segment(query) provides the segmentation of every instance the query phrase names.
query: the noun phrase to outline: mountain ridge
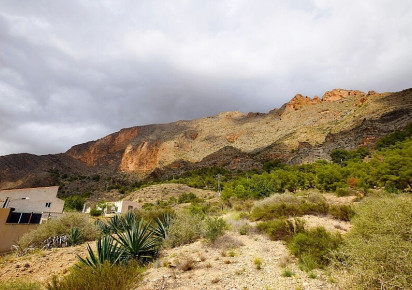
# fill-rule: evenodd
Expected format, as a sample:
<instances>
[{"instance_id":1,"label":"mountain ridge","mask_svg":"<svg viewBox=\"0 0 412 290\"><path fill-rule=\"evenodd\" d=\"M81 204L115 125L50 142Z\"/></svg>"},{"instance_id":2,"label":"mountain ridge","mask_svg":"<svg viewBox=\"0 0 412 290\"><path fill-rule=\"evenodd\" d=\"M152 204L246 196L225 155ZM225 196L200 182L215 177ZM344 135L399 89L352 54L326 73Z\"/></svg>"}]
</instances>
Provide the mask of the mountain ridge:
<instances>
[{"instance_id":1,"label":"mountain ridge","mask_svg":"<svg viewBox=\"0 0 412 290\"><path fill-rule=\"evenodd\" d=\"M19 154L0 156L0 188L9 188L50 184L50 168L66 173L111 175L117 173L132 174L138 179L152 177L157 178L204 166L222 166L234 170L244 170L261 167L266 160L277 159L294 164L314 161L318 159L328 159L330 151L337 148L350 149L360 146L372 146L377 139L407 125L412 119L412 89L391 93L362 92L355 90L334 89L325 93L321 98L317 97L311 98L298 94L287 103L266 113L223 112L214 116L191 120L184 120L163 124L155 124L125 128L97 140L75 145L64 153L40 156Z\"/></svg>"}]
</instances>

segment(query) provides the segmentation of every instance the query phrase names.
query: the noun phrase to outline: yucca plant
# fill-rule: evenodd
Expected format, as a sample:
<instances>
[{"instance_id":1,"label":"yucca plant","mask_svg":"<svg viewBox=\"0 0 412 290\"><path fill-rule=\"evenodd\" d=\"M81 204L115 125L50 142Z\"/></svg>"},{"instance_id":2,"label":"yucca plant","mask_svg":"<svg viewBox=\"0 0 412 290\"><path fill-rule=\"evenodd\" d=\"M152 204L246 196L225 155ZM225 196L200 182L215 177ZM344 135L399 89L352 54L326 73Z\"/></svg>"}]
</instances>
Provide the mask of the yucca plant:
<instances>
[{"instance_id":1,"label":"yucca plant","mask_svg":"<svg viewBox=\"0 0 412 290\"><path fill-rule=\"evenodd\" d=\"M113 265L121 262L124 257L124 253L122 249L114 239L110 236L106 235L106 236L98 238L96 243L97 247L96 249L97 253L97 256L88 244L88 252L89 256L84 259L78 255L80 262L85 265L94 269L99 267L106 261Z\"/></svg>"},{"instance_id":2,"label":"yucca plant","mask_svg":"<svg viewBox=\"0 0 412 290\"><path fill-rule=\"evenodd\" d=\"M162 218L161 220L158 216L155 220L156 224L153 228L153 232L154 236L163 239L165 239L171 222L172 217L171 213L162 213Z\"/></svg>"},{"instance_id":3,"label":"yucca plant","mask_svg":"<svg viewBox=\"0 0 412 290\"><path fill-rule=\"evenodd\" d=\"M130 226L123 232L118 232L117 235L112 237L118 242L125 252L125 255L129 258L135 259L143 264L150 261L154 259L158 252L159 243L157 238L153 237L153 232L150 226L150 222L146 223L143 218L139 222L133 221Z\"/></svg>"}]
</instances>

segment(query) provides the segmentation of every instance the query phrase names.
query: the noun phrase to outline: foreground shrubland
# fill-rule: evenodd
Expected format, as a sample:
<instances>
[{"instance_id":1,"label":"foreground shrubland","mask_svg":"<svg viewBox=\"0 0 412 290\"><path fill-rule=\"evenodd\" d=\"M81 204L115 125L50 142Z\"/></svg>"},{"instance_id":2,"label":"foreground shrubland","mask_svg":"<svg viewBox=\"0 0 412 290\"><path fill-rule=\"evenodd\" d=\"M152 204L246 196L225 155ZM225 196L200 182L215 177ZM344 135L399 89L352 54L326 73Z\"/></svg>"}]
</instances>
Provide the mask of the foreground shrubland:
<instances>
[{"instance_id":1,"label":"foreground shrubland","mask_svg":"<svg viewBox=\"0 0 412 290\"><path fill-rule=\"evenodd\" d=\"M343 245L336 254L334 263L337 268L341 270L346 281L344 288L379 289L410 289L412 281L412 197L408 195L396 196L387 196L366 198L356 210L356 216L352 219L353 227L350 233L345 237Z\"/></svg>"},{"instance_id":2,"label":"foreground shrubland","mask_svg":"<svg viewBox=\"0 0 412 290\"><path fill-rule=\"evenodd\" d=\"M76 244L96 239L98 232L94 224L94 220L84 214L72 212L68 212L55 219L50 219L47 223L39 225L36 229L24 234L16 243L16 248L23 252L29 248L42 248L45 244L46 239L64 235L69 238L68 243Z\"/></svg>"},{"instance_id":3,"label":"foreground shrubland","mask_svg":"<svg viewBox=\"0 0 412 290\"><path fill-rule=\"evenodd\" d=\"M114 265L108 262L104 262L97 270L86 266L76 266L71 269L68 274L61 278L54 276L50 282L46 284L46 289L51 290L64 290L68 289L85 290L117 289L127 290L128 289L132 289L136 287L139 280L139 275L142 271L142 269L137 262L131 262Z\"/></svg>"}]
</instances>

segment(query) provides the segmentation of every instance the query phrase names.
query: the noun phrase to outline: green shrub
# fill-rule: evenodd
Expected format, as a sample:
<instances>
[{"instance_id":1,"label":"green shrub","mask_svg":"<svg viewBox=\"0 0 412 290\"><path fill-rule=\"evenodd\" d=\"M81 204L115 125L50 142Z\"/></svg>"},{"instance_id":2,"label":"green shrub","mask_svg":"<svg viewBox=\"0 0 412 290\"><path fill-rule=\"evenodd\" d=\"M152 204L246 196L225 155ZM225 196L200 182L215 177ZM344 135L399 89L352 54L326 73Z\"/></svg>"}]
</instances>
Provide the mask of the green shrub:
<instances>
[{"instance_id":1,"label":"green shrub","mask_svg":"<svg viewBox=\"0 0 412 290\"><path fill-rule=\"evenodd\" d=\"M316 273L312 272L310 272L308 276L310 277L308 278L314 279L318 278L317 277Z\"/></svg>"},{"instance_id":2,"label":"green shrub","mask_svg":"<svg viewBox=\"0 0 412 290\"><path fill-rule=\"evenodd\" d=\"M180 194L178 198L178 202L179 204L184 203L197 203L202 201L201 199L197 197L194 193L190 192L191 193L184 193Z\"/></svg>"},{"instance_id":3,"label":"green shrub","mask_svg":"<svg viewBox=\"0 0 412 290\"><path fill-rule=\"evenodd\" d=\"M250 232L251 228L251 225L250 227L249 223L246 222L242 224L238 229L239 234L242 235L246 235Z\"/></svg>"},{"instance_id":4,"label":"green shrub","mask_svg":"<svg viewBox=\"0 0 412 290\"><path fill-rule=\"evenodd\" d=\"M124 264L113 265L108 262L103 263L101 267L97 269L93 269L85 266L75 266L71 268L68 274L60 278L56 274L46 286L46 289L51 290L64 290L68 289L85 290L117 289L134 289L140 277L142 270L136 262L132 261L130 263Z\"/></svg>"},{"instance_id":5,"label":"green shrub","mask_svg":"<svg viewBox=\"0 0 412 290\"><path fill-rule=\"evenodd\" d=\"M352 207L353 206L347 205L332 205L334 206L330 206L329 211L330 214L334 217L341 220L346 221L350 221L352 217L353 217L355 213Z\"/></svg>"},{"instance_id":6,"label":"green shrub","mask_svg":"<svg viewBox=\"0 0 412 290\"><path fill-rule=\"evenodd\" d=\"M38 282L33 282L22 280L12 280L14 281L1 282L0 280L0 290L38 290L42 289L42 285Z\"/></svg>"},{"instance_id":7,"label":"green shrub","mask_svg":"<svg viewBox=\"0 0 412 290\"><path fill-rule=\"evenodd\" d=\"M254 220L268 220L292 216L301 216L305 214L327 214L328 210L328 206L324 200L317 199L313 199L314 202L288 194L284 194L280 195L274 195L259 202L252 208L251 217Z\"/></svg>"},{"instance_id":8,"label":"green shrub","mask_svg":"<svg viewBox=\"0 0 412 290\"><path fill-rule=\"evenodd\" d=\"M192 203L189 208L188 207L190 213L193 215L205 216L206 214L206 207L201 204L197 203Z\"/></svg>"},{"instance_id":9,"label":"green shrub","mask_svg":"<svg viewBox=\"0 0 412 290\"><path fill-rule=\"evenodd\" d=\"M273 170L280 169L284 169L286 166L286 164L281 161L282 160L276 159L264 163L263 168L264 171L269 172Z\"/></svg>"},{"instance_id":10,"label":"green shrub","mask_svg":"<svg viewBox=\"0 0 412 290\"><path fill-rule=\"evenodd\" d=\"M97 217L102 215L103 211L104 210L100 210L95 207L93 207L90 211L90 213L89 214L94 217Z\"/></svg>"},{"instance_id":11,"label":"green shrub","mask_svg":"<svg viewBox=\"0 0 412 290\"><path fill-rule=\"evenodd\" d=\"M36 247L43 247L43 241L50 237L61 235L66 235L70 236L71 232L74 228L78 228L78 235L76 239L78 243L86 241L94 240L97 236L98 232L96 227L93 222L87 215L73 212L68 212L70 213L65 213L61 216L57 218L48 220L48 222L44 224L39 225L36 229L29 232L25 234L19 239L18 243L22 248L26 248L31 246Z\"/></svg>"},{"instance_id":12,"label":"green shrub","mask_svg":"<svg viewBox=\"0 0 412 290\"><path fill-rule=\"evenodd\" d=\"M289 243L288 246L292 254L299 258L299 260L304 270L309 271L313 270L315 268L324 268L328 263L331 251L336 250L342 240L340 234L336 233L333 234L328 232L322 227L320 227L301 233L296 234Z\"/></svg>"},{"instance_id":13,"label":"green shrub","mask_svg":"<svg viewBox=\"0 0 412 290\"><path fill-rule=\"evenodd\" d=\"M66 211L82 211L85 201L86 203L86 199L85 197L76 195L77 196L71 196L64 199L65 200L64 209Z\"/></svg>"},{"instance_id":14,"label":"green shrub","mask_svg":"<svg viewBox=\"0 0 412 290\"><path fill-rule=\"evenodd\" d=\"M287 240L291 239L293 235L299 233L304 232L304 221L302 220L296 219L292 221L284 219L277 219L279 220L268 221L259 223L257 227L260 231L264 231L272 240Z\"/></svg>"},{"instance_id":15,"label":"green shrub","mask_svg":"<svg viewBox=\"0 0 412 290\"><path fill-rule=\"evenodd\" d=\"M347 281L350 285L346 285L345 289L351 285L356 285L363 289L409 289L412 284L412 277L411 273L412 265L412 198L409 194L395 197L388 196L382 197L369 197L364 199L362 203L356 210L356 215L352 220L353 227L349 234L345 238L344 243L338 252L336 264L343 267L353 280Z\"/></svg>"},{"instance_id":16,"label":"green shrub","mask_svg":"<svg viewBox=\"0 0 412 290\"><path fill-rule=\"evenodd\" d=\"M349 194L349 190L346 188L339 187L341 188L337 188L335 193L337 193L335 194L339 197L348 196Z\"/></svg>"},{"instance_id":17,"label":"green shrub","mask_svg":"<svg viewBox=\"0 0 412 290\"><path fill-rule=\"evenodd\" d=\"M226 222L221 218L212 218L208 217L205 221L205 237L212 242L213 242L219 237L223 235L225 230L227 226Z\"/></svg>"},{"instance_id":18,"label":"green shrub","mask_svg":"<svg viewBox=\"0 0 412 290\"><path fill-rule=\"evenodd\" d=\"M204 224L201 216L192 214L188 212L179 212L176 216L171 222L169 228L168 234L164 242L166 246L171 247L176 247L182 245L191 243L195 241L201 237L203 233L204 229Z\"/></svg>"},{"instance_id":19,"label":"green shrub","mask_svg":"<svg viewBox=\"0 0 412 290\"><path fill-rule=\"evenodd\" d=\"M282 274L283 277L291 277L295 275L294 272L288 269L285 269L283 273Z\"/></svg>"}]
</instances>

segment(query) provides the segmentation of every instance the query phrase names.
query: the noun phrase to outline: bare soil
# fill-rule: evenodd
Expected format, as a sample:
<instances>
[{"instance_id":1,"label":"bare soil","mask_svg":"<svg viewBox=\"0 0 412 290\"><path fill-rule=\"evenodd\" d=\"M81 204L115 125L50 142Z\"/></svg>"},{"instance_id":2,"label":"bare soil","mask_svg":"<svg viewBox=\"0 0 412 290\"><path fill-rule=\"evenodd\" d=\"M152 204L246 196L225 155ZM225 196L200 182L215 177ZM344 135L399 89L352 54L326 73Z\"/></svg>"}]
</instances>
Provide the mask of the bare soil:
<instances>
[{"instance_id":1,"label":"bare soil","mask_svg":"<svg viewBox=\"0 0 412 290\"><path fill-rule=\"evenodd\" d=\"M258 234L246 235L240 235L229 231L223 238L232 240L233 250L230 244L224 243L216 246L209 244L204 240L177 248L164 251L163 256L155 265L144 273L143 281L139 289L270 289L325 289L337 289L337 286L328 281L328 278L322 270L315 271L318 276L314 279L309 278L308 273L301 271L295 258L290 256L284 242L270 240L266 237ZM292 271L294 276L288 277L283 277L285 269ZM262 260L261 269L257 269L255 262L257 258ZM192 269L188 270L186 264L192 260ZM236 247L236 243L242 245Z\"/></svg>"},{"instance_id":2,"label":"bare soil","mask_svg":"<svg viewBox=\"0 0 412 290\"><path fill-rule=\"evenodd\" d=\"M4 281L20 279L31 281L47 282L54 275L60 275L64 274L78 261L77 254L84 257L87 252L87 243L78 246L63 248L57 248L50 250L37 250L30 254L24 256L18 257L14 254L9 254L0 258L0 281ZM91 242L92 249L95 249L95 242Z\"/></svg>"}]
</instances>

